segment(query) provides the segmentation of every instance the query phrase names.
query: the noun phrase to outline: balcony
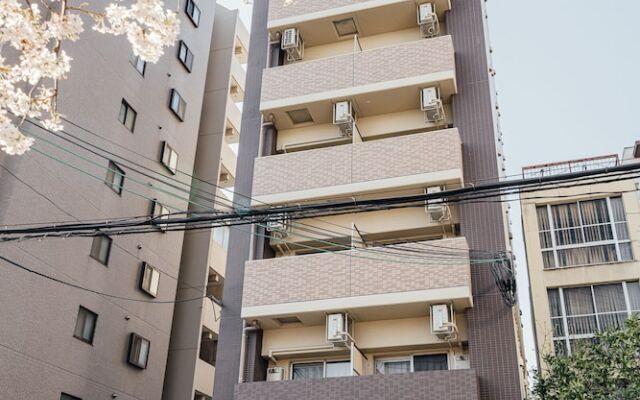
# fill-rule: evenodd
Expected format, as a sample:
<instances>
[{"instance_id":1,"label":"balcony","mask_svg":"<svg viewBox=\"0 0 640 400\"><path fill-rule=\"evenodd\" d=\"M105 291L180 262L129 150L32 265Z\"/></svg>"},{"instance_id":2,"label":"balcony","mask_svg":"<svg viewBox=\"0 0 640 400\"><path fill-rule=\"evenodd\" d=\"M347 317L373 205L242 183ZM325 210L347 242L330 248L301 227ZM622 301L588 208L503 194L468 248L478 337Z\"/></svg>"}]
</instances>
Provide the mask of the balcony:
<instances>
[{"instance_id":1,"label":"balcony","mask_svg":"<svg viewBox=\"0 0 640 400\"><path fill-rule=\"evenodd\" d=\"M366 376L271 382L262 382L244 383L236 385L235 394L235 400L273 399L286 400L335 400L352 399L437 400L445 398L452 399L479 400L479 394L478 379L475 370L466 370L434 371L387 375L370 375Z\"/></svg>"},{"instance_id":2,"label":"balcony","mask_svg":"<svg viewBox=\"0 0 640 400\"><path fill-rule=\"evenodd\" d=\"M322 148L259 158L255 160L253 191L255 205L293 202L315 198L346 196L380 190L418 188L436 185L460 185L462 181L462 153L460 136L457 129L442 130L389 138L327 148Z\"/></svg>"},{"instance_id":3,"label":"balcony","mask_svg":"<svg viewBox=\"0 0 640 400\"><path fill-rule=\"evenodd\" d=\"M198 358L196 361L195 375L194 380L194 390L210 397L214 396L213 395L213 391L215 371L215 367L204 361Z\"/></svg>"},{"instance_id":4,"label":"balcony","mask_svg":"<svg viewBox=\"0 0 640 400\"><path fill-rule=\"evenodd\" d=\"M348 98L357 103L360 117L403 111L420 108L419 88L426 86L438 86L444 103L448 103L452 94L456 93L455 66L453 43L450 35L428 39L424 39L341 55L302 62L266 69L263 74L261 109L265 114L272 114L276 121L289 121L287 112L305 106L316 123L331 119L331 102L343 98Z\"/></svg>"},{"instance_id":5,"label":"balcony","mask_svg":"<svg viewBox=\"0 0 640 400\"><path fill-rule=\"evenodd\" d=\"M448 258L410 258L394 255L392 250L378 247L340 252L285 257L250 261L246 263L242 315L246 319L257 319L265 329L278 326L274 318L286 316L295 316L305 324L318 325L324 323L325 312L341 310L357 313L359 321L417 317L426 315L426 304L440 302L452 302L459 311L472 306L468 245L463 237L442 240L412 243L403 246L424 250L426 246L437 246L466 250L466 254Z\"/></svg>"}]
</instances>

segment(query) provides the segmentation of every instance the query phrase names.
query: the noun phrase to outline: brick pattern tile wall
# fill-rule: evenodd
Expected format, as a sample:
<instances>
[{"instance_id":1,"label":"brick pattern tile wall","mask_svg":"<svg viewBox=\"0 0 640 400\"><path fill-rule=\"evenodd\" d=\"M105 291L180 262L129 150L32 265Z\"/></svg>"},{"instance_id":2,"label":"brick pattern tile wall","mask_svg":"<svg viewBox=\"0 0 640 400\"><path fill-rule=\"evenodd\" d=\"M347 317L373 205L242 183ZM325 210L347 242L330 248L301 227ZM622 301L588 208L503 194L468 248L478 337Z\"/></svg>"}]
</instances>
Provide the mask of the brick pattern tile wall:
<instances>
[{"instance_id":1,"label":"brick pattern tile wall","mask_svg":"<svg viewBox=\"0 0 640 400\"><path fill-rule=\"evenodd\" d=\"M462 169L462 151L460 138L456 129L443 130L366 142L264 157L255 160L253 191L254 196L303 190L369 181L373 180L455 169Z\"/></svg>"},{"instance_id":2,"label":"brick pattern tile wall","mask_svg":"<svg viewBox=\"0 0 640 400\"><path fill-rule=\"evenodd\" d=\"M338 89L355 88L360 86L446 71L455 70L454 50L451 36L442 36L430 39L425 39L327 58L299 62L265 70L263 76L261 98L262 102L325 92ZM287 84L295 81L295 85Z\"/></svg>"},{"instance_id":3,"label":"brick pattern tile wall","mask_svg":"<svg viewBox=\"0 0 640 400\"><path fill-rule=\"evenodd\" d=\"M235 400L261 400L265 399L292 400L336 400L355 399L378 400L438 400L442 399L453 400L478 400L478 385L475 370L452 370L450 371L436 371L389 375L372 375L357 377L348 377L312 380L271 382L258 382L238 384L235 388Z\"/></svg>"},{"instance_id":4,"label":"brick pattern tile wall","mask_svg":"<svg viewBox=\"0 0 640 400\"><path fill-rule=\"evenodd\" d=\"M470 286L470 268L466 238L461 237L429 242L427 244L461 249L462 256L446 260L440 259L416 258L414 263L397 262L400 257L390 257L375 253L361 251L317 254L250 261L246 263L243 300L243 307L338 298L461 286ZM404 246L424 249L424 242ZM406 260L406 252L401 259Z\"/></svg>"},{"instance_id":5,"label":"brick pattern tile wall","mask_svg":"<svg viewBox=\"0 0 640 400\"><path fill-rule=\"evenodd\" d=\"M288 18L311 13L318 12L365 2L370 1L371 0L324 0L320 1L316 0L270 0L269 5L269 13L268 17L269 21L285 18Z\"/></svg>"}]
</instances>

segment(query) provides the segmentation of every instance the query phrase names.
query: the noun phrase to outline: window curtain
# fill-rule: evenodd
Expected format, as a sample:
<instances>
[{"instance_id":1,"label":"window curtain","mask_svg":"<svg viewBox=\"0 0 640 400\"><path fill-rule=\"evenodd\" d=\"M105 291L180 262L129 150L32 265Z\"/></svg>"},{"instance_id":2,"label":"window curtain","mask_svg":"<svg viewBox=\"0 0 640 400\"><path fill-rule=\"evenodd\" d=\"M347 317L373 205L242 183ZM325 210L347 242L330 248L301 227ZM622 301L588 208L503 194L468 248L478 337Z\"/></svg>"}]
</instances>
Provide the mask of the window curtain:
<instances>
[{"instance_id":1,"label":"window curtain","mask_svg":"<svg viewBox=\"0 0 640 400\"><path fill-rule=\"evenodd\" d=\"M292 379L295 380L320 379L323 378L323 363L310 363L308 364L294 364L293 369L293 374Z\"/></svg>"},{"instance_id":2,"label":"window curtain","mask_svg":"<svg viewBox=\"0 0 640 400\"><path fill-rule=\"evenodd\" d=\"M568 334L572 335L593 334L597 332L597 325L594 306L590 287L582 287L580 288L571 288L563 290L567 318Z\"/></svg>"},{"instance_id":3,"label":"window curtain","mask_svg":"<svg viewBox=\"0 0 640 400\"><path fill-rule=\"evenodd\" d=\"M621 328L628 315L626 309L627 309L622 284L609 284L605 285L594 286L595 301L598 314L598 321L601 330L612 328Z\"/></svg>"}]
</instances>

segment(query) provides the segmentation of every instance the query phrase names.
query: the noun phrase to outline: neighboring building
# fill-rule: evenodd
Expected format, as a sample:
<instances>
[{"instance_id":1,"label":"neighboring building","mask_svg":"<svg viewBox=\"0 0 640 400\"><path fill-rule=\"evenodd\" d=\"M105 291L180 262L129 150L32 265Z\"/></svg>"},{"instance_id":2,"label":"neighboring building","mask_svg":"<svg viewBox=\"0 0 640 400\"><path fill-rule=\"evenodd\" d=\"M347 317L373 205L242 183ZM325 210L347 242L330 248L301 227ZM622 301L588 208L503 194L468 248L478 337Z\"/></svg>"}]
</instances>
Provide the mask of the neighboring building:
<instances>
[{"instance_id":1,"label":"neighboring building","mask_svg":"<svg viewBox=\"0 0 640 400\"><path fill-rule=\"evenodd\" d=\"M620 327L631 314L640 311L640 263L636 260L640 251L639 242L640 210L635 180L624 180L602 183L594 178L588 185L542 190L521 194L522 220L529 275L536 342L539 365L544 368L543 356L549 354L570 354L583 344L589 343L597 332L609 327ZM617 154L586 159L566 161L522 168L524 177L536 177L617 166L620 162ZM625 150L624 162L637 162L638 146Z\"/></svg>"},{"instance_id":2,"label":"neighboring building","mask_svg":"<svg viewBox=\"0 0 640 400\"><path fill-rule=\"evenodd\" d=\"M296 399L522 399L525 393L518 309L506 305L493 277L491 262L480 260L510 250L507 210L501 202L476 202L447 206L429 204L411 208L343 215L257 226L254 240L245 232L231 231L215 386L216 400L261 398ZM486 31L484 0L465 0L420 2L397 0L276 0L255 2L239 158L234 200L256 206L305 204L326 201L428 193L501 178L504 170Z\"/></svg>"},{"instance_id":3,"label":"neighboring building","mask_svg":"<svg viewBox=\"0 0 640 400\"><path fill-rule=\"evenodd\" d=\"M232 186L235 169L235 154L226 143L238 139L239 113L232 100L227 102L229 69L237 79L231 99L241 100L242 69L232 55L246 56L246 41L240 41L229 52L229 37L245 35L235 23L235 14L216 8L214 1L186 0L179 12L181 26L180 41L155 64L146 64L133 57L126 38L103 35L87 28L78 42L65 44L65 50L73 59L69 80L60 81L59 110L66 118L64 132L54 135L25 122L25 129L38 137L34 149L21 157L0 155L0 226L61 221L112 219L211 207L214 203L215 185ZM200 246L191 234L184 242L184 250L189 253L191 245L206 261L196 266L190 260L196 254L183 255L183 232L163 232L160 225L157 232L133 236L54 239L0 244L0 254L42 274L131 301L91 293L59 284L0 262L0 397L10 399L87 399L161 400L168 357L170 373L176 350L169 352L175 301L189 294L181 287L190 283L190 274L201 274L194 280L201 289L207 284L207 275L224 277L224 250L219 245ZM193 325L184 327L188 344L194 348L185 352L183 370L188 395L170 399L192 399L194 389L210 395L213 385L213 368L197 360L201 328L214 333L216 325L210 300L183 303L176 310L176 323L182 323L182 313L190 312L188 305L197 308ZM197 178L210 182L193 188L190 175L195 166ZM214 30L214 11L234 20L218 19ZM215 296L218 289L210 285L207 292ZM177 342L182 326L173 329Z\"/></svg>"},{"instance_id":4,"label":"neighboring building","mask_svg":"<svg viewBox=\"0 0 640 400\"><path fill-rule=\"evenodd\" d=\"M185 234L177 296L178 301L207 295L216 300L188 301L176 304L163 398L167 400L182 399L206 400L214 397L213 391L220 316L226 264L229 228L217 228L213 230L190 231ZM231 201L223 188L232 188L235 180L236 170L236 155L229 145L238 142L241 125L241 112L236 103L243 102L245 71L242 66L246 61L248 50L248 32L238 17L238 10L229 10L219 5L216 9L203 106L195 160L194 175L207 182L194 181L192 198L196 204L190 205L190 210L204 212L213 210L230 211ZM202 204L198 199L199 190L216 193L216 204Z\"/></svg>"}]
</instances>

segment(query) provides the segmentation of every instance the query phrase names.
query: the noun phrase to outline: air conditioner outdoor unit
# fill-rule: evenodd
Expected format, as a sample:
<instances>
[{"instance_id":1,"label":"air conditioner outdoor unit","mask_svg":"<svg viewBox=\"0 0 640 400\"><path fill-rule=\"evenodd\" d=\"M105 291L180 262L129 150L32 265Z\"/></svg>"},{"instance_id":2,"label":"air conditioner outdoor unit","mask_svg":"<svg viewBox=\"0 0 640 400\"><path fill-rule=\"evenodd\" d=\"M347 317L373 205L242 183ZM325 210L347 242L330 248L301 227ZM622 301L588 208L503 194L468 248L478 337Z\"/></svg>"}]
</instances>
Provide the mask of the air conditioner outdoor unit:
<instances>
[{"instance_id":1,"label":"air conditioner outdoor unit","mask_svg":"<svg viewBox=\"0 0 640 400\"><path fill-rule=\"evenodd\" d=\"M429 87L421 89L421 109L424 113L425 117L425 122L436 123L445 122L445 116L443 104L440 95L440 90L436 87Z\"/></svg>"},{"instance_id":2,"label":"air conditioner outdoor unit","mask_svg":"<svg viewBox=\"0 0 640 400\"><path fill-rule=\"evenodd\" d=\"M435 5L432 3L424 3L419 5L417 11L418 23L420 27L421 35L424 38L428 38L433 37L438 35L440 30L439 27L439 21L436 12Z\"/></svg>"},{"instance_id":3,"label":"air conditioner outdoor unit","mask_svg":"<svg viewBox=\"0 0 640 400\"><path fill-rule=\"evenodd\" d=\"M453 313L453 309L451 305L447 304L437 304L435 305L431 305L431 332L441 339L446 339L451 337L454 332Z\"/></svg>"},{"instance_id":4,"label":"air conditioner outdoor unit","mask_svg":"<svg viewBox=\"0 0 640 400\"><path fill-rule=\"evenodd\" d=\"M266 223L266 227L267 231L271 233L272 236L280 239L284 238L288 236L291 229L291 226L288 219L284 216L282 219L269 221Z\"/></svg>"},{"instance_id":5,"label":"air conditioner outdoor unit","mask_svg":"<svg viewBox=\"0 0 640 400\"><path fill-rule=\"evenodd\" d=\"M353 135L354 115L355 114L350 101L341 101L333 104L333 124L338 126L343 136L350 137Z\"/></svg>"},{"instance_id":6,"label":"air conditioner outdoor unit","mask_svg":"<svg viewBox=\"0 0 640 400\"><path fill-rule=\"evenodd\" d=\"M347 345L351 339L352 323L351 317L345 313L334 313L326 315L326 326L327 342L337 345Z\"/></svg>"},{"instance_id":7,"label":"air conditioner outdoor unit","mask_svg":"<svg viewBox=\"0 0 640 400\"><path fill-rule=\"evenodd\" d=\"M279 367L276 367L272 368L268 368L267 371L267 381L282 381L284 378L284 368Z\"/></svg>"},{"instance_id":8,"label":"air conditioner outdoor unit","mask_svg":"<svg viewBox=\"0 0 640 400\"><path fill-rule=\"evenodd\" d=\"M281 42L281 49L285 51L287 61L289 62L301 60L304 56L304 42L297 28L289 28L284 30L282 35Z\"/></svg>"},{"instance_id":9,"label":"air conditioner outdoor unit","mask_svg":"<svg viewBox=\"0 0 640 400\"><path fill-rule=\"evenodd\" d=\"M430 219L434 221L440 222L448 217L447 208L448 206L440 200L437 201L433 200L425 200L425 212L429 215ZM445 189L439 186L435 186L433 187L429 187L424 190L425 195L430 195L442 192Z\"/></svg>"}]
</instances>

